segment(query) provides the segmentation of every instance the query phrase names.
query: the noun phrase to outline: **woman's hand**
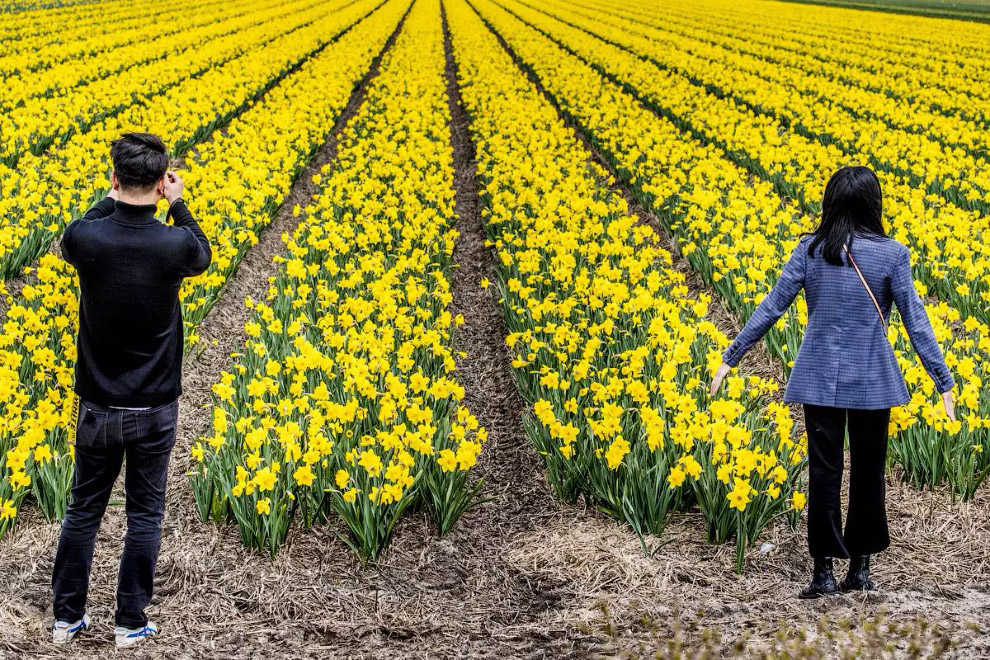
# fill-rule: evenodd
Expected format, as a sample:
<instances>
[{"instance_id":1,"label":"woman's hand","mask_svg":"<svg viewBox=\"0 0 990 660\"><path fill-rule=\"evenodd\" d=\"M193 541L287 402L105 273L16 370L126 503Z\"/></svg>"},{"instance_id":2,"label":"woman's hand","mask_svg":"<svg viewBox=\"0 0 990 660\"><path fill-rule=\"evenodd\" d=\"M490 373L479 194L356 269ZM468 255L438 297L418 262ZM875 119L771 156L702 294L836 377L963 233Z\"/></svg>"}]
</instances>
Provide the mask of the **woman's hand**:
<instances>
[{"instance_id":1,"label":"woman's hand","mask_svg":"<svg viewBox=\"0 0 990 660\"><path fill-rule=\"evenodd\" d=\"M956 418L954 410L954 396L952 390L947 391L942 393L943 406L950 421L956 421Z\"/></svg>"},{"instance_id":2,"label":"woman's hand","mask_svg":"<svg viewBox=\"0 0 990 660\"><path fill-rule=\"evenodd\" d=\"M723 362L714 373L709 395L714 396L720 387L725 377L730 371L732 367Z\"/></svg>"}]
</instances>

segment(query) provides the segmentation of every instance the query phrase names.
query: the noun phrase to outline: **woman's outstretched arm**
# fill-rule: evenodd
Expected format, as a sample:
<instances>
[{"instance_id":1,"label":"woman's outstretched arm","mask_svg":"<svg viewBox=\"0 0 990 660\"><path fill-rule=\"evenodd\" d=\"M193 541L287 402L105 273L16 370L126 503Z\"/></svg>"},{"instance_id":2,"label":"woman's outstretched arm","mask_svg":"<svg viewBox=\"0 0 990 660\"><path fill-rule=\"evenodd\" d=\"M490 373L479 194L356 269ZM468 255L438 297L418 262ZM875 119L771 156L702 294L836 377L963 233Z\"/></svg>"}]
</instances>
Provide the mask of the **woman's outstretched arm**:
<instances>
[{"instance_id":1,"label":"woman's outstretched arm","mask_svg":"<svg viewBox=\"0 0 990 660\"><path fill-rule=\"evenodd\" d=\"M785 265L780 277L767 297L761 302L737 337L723 354L723 365L716 374L712 384L712 393L716 392L729 367L735 367L744 355L777 321L789 307L804 284L806 268L807 244L800 240Z\"/></svg>"},{"instance_id":2,"label":"woman's outstretched arm","mask_svg":"<svg viewBox=\"0 0 990 660\"><path fill-rule=\"evenodd\" d=\"M910 261L910 251L905 247L895 268L892 280L892 291L894 300L913 346L927 372L933 380L939 393L949 392L954 386L954 379L946 364L941 350L935 338L926 312L914 285Z\"/></svg>"}]
</instances>

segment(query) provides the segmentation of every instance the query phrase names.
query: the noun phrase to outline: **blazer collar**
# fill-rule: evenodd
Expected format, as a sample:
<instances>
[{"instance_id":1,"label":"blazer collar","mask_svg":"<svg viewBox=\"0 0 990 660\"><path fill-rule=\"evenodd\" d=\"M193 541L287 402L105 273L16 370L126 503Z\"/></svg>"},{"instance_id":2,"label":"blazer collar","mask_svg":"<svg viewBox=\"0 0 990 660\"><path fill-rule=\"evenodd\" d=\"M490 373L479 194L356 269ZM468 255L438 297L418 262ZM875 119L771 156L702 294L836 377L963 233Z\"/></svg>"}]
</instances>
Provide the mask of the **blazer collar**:
<instances>
[{"instance_id":1,"label":"blazer collar","mask_svg":"<svg viewBox=\"0 0 990 660\"><path fill-rule=\"evenodd\" d=\"M157 204L132 204L119 200L115 200L115 209L113 213L114 218L126 224L149 224L157 221L155 216L157 208Z\"/></svg>"}]
</instances>

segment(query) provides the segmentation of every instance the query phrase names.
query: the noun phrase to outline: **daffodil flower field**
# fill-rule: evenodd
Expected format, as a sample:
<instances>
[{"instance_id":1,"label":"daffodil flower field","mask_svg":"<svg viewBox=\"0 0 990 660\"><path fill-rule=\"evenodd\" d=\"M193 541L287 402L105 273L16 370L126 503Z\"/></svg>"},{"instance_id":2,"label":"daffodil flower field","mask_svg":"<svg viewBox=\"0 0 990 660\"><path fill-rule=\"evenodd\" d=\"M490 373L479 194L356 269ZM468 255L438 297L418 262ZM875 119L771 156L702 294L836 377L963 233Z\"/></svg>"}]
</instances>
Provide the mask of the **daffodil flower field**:
<instances>
[{"instance_id":1,"label":"daffodil flower field","mask_svg":"<svg viewBox=\"0 0 990 660\"><path fill-rule=\"evenodd\" d=\"M975 497L990 470L990 311L990 157L983 141L990 125L990 29L977 23L961 35L916 17L858 18L847 11L778 2L770 20L758 0L661 3L639 0L318 0L190 3L178 25L156 4L117 0L108 3L8 4L0 29L0 539L33 507L49 522L64 516L72 477L73 376L79 283L57 250L61 231L109 189L108 141L129 130L162 134L189 191L189 207L213 245L213 264L181 287L187 365L208 356L224 364L208 386L208 425L190 429L179 476L202 524L236 531L242 543L274 558L292 538L331 529L363 562L381 559L403 521L422 512L440 537L494 501L485 464L491 430L468 395L461 360L487 347L463 343L456 286L463 271L453 258L467 218L454 209L462 163L455 158L451 104L462 106L492 278L475 282L504 321L503 340L532 462L542 467L554 496L571 506L580 503L632 529L644 549L679 516L699 515L707 543L732 545L736 570L744 571L748 550L768 533L796 533L806 505L807 440L797 410L781 404L781 387L800 345L808 313L801 298L765 338L769 368L741 367L714 397L707 388L734 331L768 294L800 236L816 226L824 182L841 165L869 163L882 179L889 234L909 247L918 290L957 384L958 421L950 422L904 325L895 321L887 333L911 391L911 402L892 413L890 469L914 486L967 502ZM230 328L238 349L220 357L198 336L270 224L291 209L292 219L262 286L235 302L247 315ZM332 157L313 172L316 153L332 141ZM298 204L287 202L302 183L316 192Z\"/></svg>"},{"instance_id":2,"label":"daffodil flower field","mask_svg":"<svg viewBox=\"0 0 990 660\"><path fill-rule=\"evenodd\" d=\"M175 156L182 156L209 135L213 129L235 116L306 58L318 51L379 4L369 0L335 6L322 4L314 11L301 10L295 24L281 12L296 5L283 5L268 21L253 29L236 32L196 53L207 60L196 65L202 73L179 83L158 88L158 75L152 70L158 93L145 100L134 100L135 90L128 91L126 108L120 113L109 112L102 120L81 127L56 149L21 155L14 167L1 173L4 187L0 210L4 217L0 229L0 275L8 277L43 253L72 217L85 211L85 203L99 199L109 186L109 171L97 146L125 131L139 127L171 136L170 142ZM147 80L139 80L134 90L149 87ZM36 139L30 122L24 129L31 131L29 143ZM220 53L220 59L209 60L209 53ZM111 86L117 91L123 86L118 83ZM45 127L53 120L45 115Z\"/></svg>"},{"instance_id":3,"label":"daffodil flower field","mask_svg":"<svg viewBox=\"0 0 990 660\"><path fill-rule=\"evenodd\" d=\"M481 11L544 84L562 109L608 157L642 202L666 220L668 228L681 242L681 250L726 301L746 319L769 290L773 274L792 249L800 233L814 228L814 218L798 203L776 192L771 176L762 182L731 158L731 151L685 134L678 122L637 103L634 95L608 78L592 62L605 61L609 55L628 58L633 65L644 62L617 48L601 43L575 51L590 58L568 57L563 49L543 34L552 34L561 45L589 39L588 34L521 6L516 15L533 21L531 28L494 2L477 0ZM896 410L892 420L894 458L919 486L949 483L962 498L970 498L990 467L984 448L983 434L990 405L981 388L988 359L988 325L942 301L927 308L950 364L960 376L959 398L965 419L952 423L939 412L940 400L922 365L911 355L910 338L901 326L892 326L891 337L914 394L911 405ZM770 348L788 367L799 346L806 313L799 304L766 339ZM547 26L560 27L556 32L548 32Z\"/></svg>"},{"instance_id":4,"label":"daffodil flower field","mask_svg":"<svg viewBox=\"0 0 990 660\"><path fill-rule=\"evenodd\" d=\"M263 301L248 301L254 312L244 329L247 339L233 366L214 387L213 434L192 448L198 463L191 480L201 514L221 520L233 514L245 542L274 552L284 539L294 512L309 527L331 511L342 517L351 533L353 549L363 558L374 558L384 549L400 516L410 506L425 505L441 533L448 531L462 513L476 503L479 488L468 475L483 447L486 433L462 401L450 340L456 322L449 310L451 256L457 233L453 226L453 171L443 70L443 40L437 0L417 1L358 114L344 132L333 173L321 173L320 189L288 245L278 273Z\"/></svg>"},{"instance_id":5,"label":"daffodil flower field","mask_svg":"<svg viewBox=\"0 0 990 660\"><path fill-rule=\"evenodd\" d=\"M185 282L182 292L188 343L195 344L195 324L204 317L236 265L256 239L256 232L279 204L306 161L324 141L352 91L397 24L404 10L398 2L387 2L268 92L262 100L231 122L223 135L215 135L187 157L186 181L199 187L199 195L189 202L214 246L214 260L208 272ZM21 501L31 491L47 517L59 518L64 512L71 475L71 450L66 431L72 420L70 397L75 356L75 327L78 322L76 283L72 269L55 254L46 254L29 274L32 279L7 301L3 338L5 395L0 440L4 446L4 476L0 486L6 514L4 528L11 524Z\"/></svg>"},{"instance_id":6,"label":"daffodil flower field","mask_svg":"<svg viewBox=\"0 0 990 660\"><path fill-rule=\"evenodd\" d=\"M475 13L462 1L450 5L454 51L465 86L464 97L479 151L485 217L499 262L499 287L517 379L534 412L528 431L547 464L551 482L560 496L573 500L580 495L643 533L661 534L669 512L697 503L706 517L711 541L723 541L735 533L740 553L777 512L802 508L804 498L799 485L804 449L791 433L793 424L786 409L766 402L763 395L777 384L756 378L731 382L726 398L708 402L703 376L717 362L728 340L705 316L708 300L689 298L683 275L670 269L670 255L658 247L656 233L628 213L626 201L607 186L605 172L589 162L583 146L563 124L548 101L524 78ZM518 111L504 115L493 110L496 99L509 99Z\"/></svg>"}]
</instances>

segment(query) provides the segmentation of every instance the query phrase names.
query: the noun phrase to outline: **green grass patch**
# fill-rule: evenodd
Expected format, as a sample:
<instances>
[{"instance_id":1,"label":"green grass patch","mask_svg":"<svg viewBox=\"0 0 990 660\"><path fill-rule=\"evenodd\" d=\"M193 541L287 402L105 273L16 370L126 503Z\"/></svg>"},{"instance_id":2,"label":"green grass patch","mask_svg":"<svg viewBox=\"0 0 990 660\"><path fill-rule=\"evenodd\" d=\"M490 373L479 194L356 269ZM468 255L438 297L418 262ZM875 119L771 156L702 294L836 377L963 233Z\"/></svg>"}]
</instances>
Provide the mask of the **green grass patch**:
<instances>
[{"instance_id":1,"label":"green grass patch","mask_svg":"<svg viewBox=\"0 0 990 660\"><path fill-rule=\"evenodd\" d=\"M964 1L948 0L784 0L804 4L812 4L895 13L909 14L935 18L946 18L990 23L990 0L968 0Z\"/></svg>"}]
</instances>

